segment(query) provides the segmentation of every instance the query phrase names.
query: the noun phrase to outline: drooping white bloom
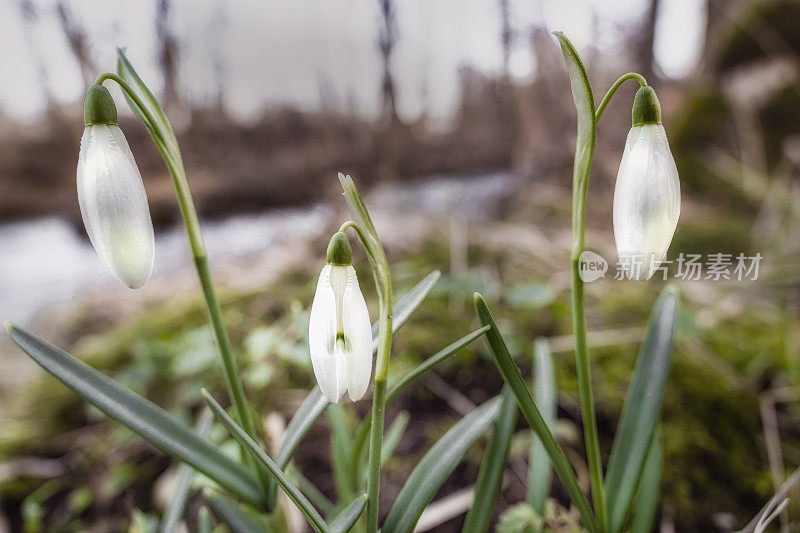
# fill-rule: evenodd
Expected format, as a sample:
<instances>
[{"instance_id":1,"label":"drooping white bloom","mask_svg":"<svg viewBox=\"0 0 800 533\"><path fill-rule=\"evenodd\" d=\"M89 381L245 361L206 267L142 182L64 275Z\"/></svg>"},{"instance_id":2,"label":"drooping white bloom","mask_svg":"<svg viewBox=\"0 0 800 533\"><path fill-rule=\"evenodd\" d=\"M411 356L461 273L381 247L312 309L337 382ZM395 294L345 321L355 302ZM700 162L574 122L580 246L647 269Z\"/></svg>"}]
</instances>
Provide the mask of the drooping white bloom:
<instances>
[{"instance_id":1,"label":"drooping white bloom","mask_svg":"<svg viewBox=\"0 0 800 533\"><path fill-rule=\"evenodd\" d=\"M630 278L643 280L651 277L665 257L678 222L680 211L680 184L677 170L663 126L659 122L632 127L628 135L616 182L613 204L613 219L614 233L620 264Z\"/></svg>"},{"instance_id":2,"label":"drooping white bloom","mask_svg":"<svg viewBox=\"0 0 800 533\"><path fill-rule=\"evenodd\" d=\"M327 264L321 271L311 310L309 322L309 341L312 364L316 378L325 397L332 403L338 403L346 390L351 400L356 401L363 397L369 385L372 363L372 343L371 324L366 303L360 289L354 268L350 265Z\"/></svg>"},{"instance_id":3,"label":"drooping white bloom","mask_svg":"<svg viewBox=\"0 0 800 533\"><path fill-rule=\"evenodd\" d=\"M152 272L154 256L154 233L146 195L141 176L124 134L116 124L91 124L86 127L82 137L77 172L77 189L82 218L89 237L100 258L117 278L131 288L139 288L148 280Z\"/></svg>"}]
</instances>

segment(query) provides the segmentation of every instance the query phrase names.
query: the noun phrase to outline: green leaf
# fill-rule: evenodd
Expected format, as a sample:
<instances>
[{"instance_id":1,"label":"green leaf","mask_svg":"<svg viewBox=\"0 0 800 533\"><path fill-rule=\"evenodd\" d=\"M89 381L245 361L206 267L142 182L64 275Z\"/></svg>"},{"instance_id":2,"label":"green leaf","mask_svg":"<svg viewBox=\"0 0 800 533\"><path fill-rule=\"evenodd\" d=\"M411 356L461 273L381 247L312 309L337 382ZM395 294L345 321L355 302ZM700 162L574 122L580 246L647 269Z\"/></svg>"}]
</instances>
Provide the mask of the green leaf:
<instances>
[{"instance_id":1,"label":"green leaf","mask_svg":"<svg viewBox=\"0 0 800 533\"><path fill-rule=\"evenodd\" d=\"M291 468L287 474L295 483L298 488L306 495L310 502L326 516L331 516L335 514L336 510L336 505L327 498L327 496L309 480L296 468Z\"/></svg>"},{"instance_id":2,"label":"green leaf","mask_svg":"<svg viewBox=\"0 0 800 533\"><path fill-rule=\"evenodd\" d=\"M387 392L386 403L390 403L399 394L425 373L451 356L478 338L490 329L487 325L472 332L451 344L425 360L406 375Z\"/></svg>"},{"instance_id":3,"label":"green leaf","mask_svg":"<svg viewBox=\"0 0 800 533\"><path fill-rule=\"evenodd\" d=\"M349 457L352 452L352 439L344 408L339 404L328 407L328 416L331 426L332 436L330 440L331 446L333 473L339 502L343 503L351 500L355 494L356 474L350 467Z\"/></svg>"},{"instance_id":4,"label":"green leaf","mask_svg":"<svg viewBox=\"0 0 800 533\"><path fill-rule=\"evenodd\" d=\"M336 509L336 505L332 502L309 480L296 468L292 468L287 474L290 478L294 479L295 483L298 487L307 497L312 503L317 508L326 516L331 516L335 514Z\"/></svg>"},{"instance_id":5,"label":"green leaf","mask_svg":"<svg viewBox=\"0 0 800 533\"><path fill-rule=\"evenodd\" d=\"M466 415L431 447L412 472L400 491L381 529L382 533L411 533L423 512L441 486L473 444L490 426L500 409L500 398L496 397L486 402Z\"/></svg>"},{"instance_id":6,"label":"green leaf","mask_svg":"<svg viewBox=\"0 0 800 533\"><path fill-rule=\"evenodd\" d=\"M398 395L426 372L430 370L488 331L488 327L484 327L470 333L428 358L405 376L387 392L386 399L386 405L395 399ZM357 468L360 462L360 458L367 440L371 424L371 418L365 418L358 427L356 437L356 441L351 459L353 470Z\"/></svg>"},{"instance_id":7,"label":"green leaf","mask_svg":"<svg viewBox=\"0 0 800 533\"><path fill-rule=\"evenodd\" d=\"M178 469L176 477L177 481L175 487L172 497L162 519L159 529L160 533L171 533L175 531L183 516L194 476L195 472L193 468L186 464L181 464ZM199 435L203 437L207 435L213 420L213 415L209 410L204 409L201 414L197 423L196 430Z\"/></svg>"},{"instance_id":8,"label":"green leaf","mask_svg":"<svg viewBox=\"0 0 800 533\"><path fill-rule=\"evenodd\" d=\"M577 126L576 149L573 172L573 186L578 190L584 191L588 178L595 141L595 114L593 94L584 66L577 52L571 42L560 32L554 32L561 45L562 54L568 71L573 99L577 112ZM579 214L573 212L573 216L580 216Z\"/></svg>"},{"instance_id":9,"label":"green leaf","mask_svg":"<svg viewBox=\"0 0 800 533\"><path fill-rule=\"evenodd\" d=\"M5 324L8 334L19 347L46 370L67 386L107 415L125 425L163 451L186 463L207 476L232 493L258 507L264 506L266 502L257 478L242 465L223 455L215 444L199 436L183 422L176 419L159 407L85 364L59 348L12 324Z\"/></svg>"},{"instance_id":10,"label":"green leaf","mask_svg":"<svg viewBox=\"0 0 800 533\"><path fill-rule=\"evenodd\" d=\"M236 503L218 492L211 490L204 490L204 498L211 509L219 521L227 525L232 533L264 533L269 531L265 523L258 517L246 510L242 508Z\"/></svg>"},{"instance_id":11,"label":"green leaf","mask_svg":"<svg viewBox=\"0 0 800 533\"><path fill-rule=\"evenodd\" d=\"M345 533L349 532L362 513L367 503L367 494L363 494L357 498L340 513L334 518L329 527L329 531L332 533Z\"/></svg>"},{"instance_id":12,"label":"green leaf","mask_svg":"<svg viewBox=\"0 0 800 533\"><path fill-rule=\"evenodd\" d=\"M394 419L388 430L384 436L381 452L381 466L385 465L394 452L401 440L410 418L408 411L401 411Z\"/></svg>"},{"instance_id":13,"label":"green leaf","mask_svg":"<svg viewBox=\"0 0 800 533\"><path fill-rule=\"evenodd\" d=\"M392 333L396 332L410 317L428 295L442 274L437 270L430 273L405 295L399 299L392 309ZM377 351L379 325L377 321L372 327L373 345L373 352Z\"/></svg>"},{"instance_id":14,"label":"green leaf","mask_svg":"<svg viewBox=\"0 0 800 533\"><path fill-rule=\"evenodd\" d=\"M598 524L586 498L579 486L576 477L563 452L556 442L551 432L524 383L517 367L513 361L505 343L483 298L479 293L475 293L474 298L477 315L482 325L491 327L485 337L496 366L505 382L513 391L519 408L524 417L541 441L551 460L555 470L570 499L580 513L584 526L591 532L598 532Z\"/></svg>"},{"instance_id":15,"label":"green leaf","mask_svg":"<svg viewBox=\"0 0 800 533\"><path fill-rule=\"evenodd\" d=\"M236 440L251 454L260 468L273 476L287 495L304 515L314 529L319 532L327 532L327 527L323 519L307 499L288 478L278 466L260 447L225 411L204 388L201 392L206 402L216 417Z\"/></svg>"},{"instance_id":16,"label":"green leaf","mask_svg":"<svg viewBox=\"0 0 800 533\"><path fill-rule=\"evenodd\" d=\"M631 533L650 533L653 529L653 522L658 509L662 468L663 455L660 435L657 433L653 438L646 459L636 497L631 528Z\"/></svg>"},{"instance_id":17,"label":"green leaf","mask_svg":"<svg viewBox=\"0 0 800 533\"><path fill-rule=\"evenodd\" d=\"M127 82L147 108L157 123L150 124L137 106L124 90L123 93L129 106L137 117L149 130L155 129L160 132L172 150L177 149L178 145L174 131L164 112L150 90L138 75L126 56L123 48L117 48L118 57L117 66L118 75Z\"/></svg>"},{"instance_id":18,"label":"green leaf","mask_svg":"<svg viewBox=\"0 0 800 533\"><path fill-rule=\"evenodd\" d=\"M556 420L557 410L557 403L556 384L554 375L552 357L547 339L541 338L534 341L534 402L539 407L544 421L548 428L553 428ZM529 463L528 478L528 502L540 515L544 515L547 498L549 493L552 471L550 460L540 438L535 433L532 439Z\"/></svg>"},{"instance_id":19,"label":"green leaf","mask_svg":"<svg viewBox=\"0 0 800 533\"><path fill-rule=\"evenodd\" d=\"M315 386L307 396L292 418L287 427L285 432L284 437L276 454L275 461L281 469L286 467L298 446L313 424L326 408L328 403L318 386Z\"/></svg>"},{"instance_id":20,"label":"green leaf","mask_svg":"<svg viewBox=\"0 0 800 533\"><path fill-rule=\"evenodd\" d=\"M279 468L285 469L294 453L302 440L328 405L327 401L318 386L315 386L307 396L287 426L283 439L276 454L275 461ZM271 476L267 482L267 488L269 509L273 509L276 504L277 494L275 480Z\"/></svg>"},{"instance_id":21,"label":"green leaf","mask_svg":"<svg viewBox=\"0 0 800 533\"><path fill-rule=\"evenodd\" d=\"M494 431L485 451L475 488L473 503L467 514L462 531L466 533L484 533L488 530L500 490L507 461L510 444L517 418L517 410L516 401L510 388L505 386L501 395L502 401L499 414L494 424Z\"/></svg>"},{"instance_id":22,"label":"green leaf","mask_svg":"<svg viewBox=\"0 0 800 533\"><path fill-rule=\"evenodd\" d=\"M212 524L210 515L207 507L204 506L199 509L197 517L197 533L212 533L213 526Z\"/></svg>"},{"instance_id":23,"label":"green leaf","mask_svg":"<svg viewBox=\"0 0 800 533\"><path fill-rule=\"evenodd\" d=\"M608 463L606 484L609 506L609 531L614 533L622 529L628 514L660 414L671 361L672 345L678 302L676 290L670 285L663 291L656 304L650 318L646 337L636 364L634 374L623 409Z\"/></svg>"}]
</instances>

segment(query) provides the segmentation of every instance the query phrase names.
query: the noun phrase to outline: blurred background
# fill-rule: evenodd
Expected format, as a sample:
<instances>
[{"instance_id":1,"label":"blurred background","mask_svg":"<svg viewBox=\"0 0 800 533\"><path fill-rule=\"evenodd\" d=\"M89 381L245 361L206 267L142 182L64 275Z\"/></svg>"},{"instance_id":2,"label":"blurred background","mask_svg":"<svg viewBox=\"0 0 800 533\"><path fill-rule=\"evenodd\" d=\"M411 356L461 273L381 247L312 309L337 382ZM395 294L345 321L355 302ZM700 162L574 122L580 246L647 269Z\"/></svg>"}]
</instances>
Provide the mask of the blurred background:
<instances>
[{"instance_id":1,"label":"blurred background","mask_svg":"<svg viewBox=\"0 0 800 533\"><path fill-rule=\"evenodd\" d=\"M551 338L560 392L558 434L582 480L587 483L570 340L569 287L570 195L575 114L563 61L550 31L563 30L581 52L598 100L618 75L635 69L657 89L682 182L683 212L669 255L725 253L763 256L757 281L680 281L684 302L662 423L666 462L658 520L661 531L729 531L745 524L800 462L800 88L800 3L796 0L304 0L299 2L199 0L92 1L6 0L0 5L0 317L30 328L190 422L199 412L201 384L224 396L215 350L169 179L159 155L115 88L122 127L140 166L158 235L154 278L140 291L129 291L102 268L80 223L75 184L84 92L98 74L114 70L119 46L163 104L177 132L249 397L263 416L264 434L275 441L313 381L302 329L329 235L348 217L335 172L351 173L364 194L393 265L396 289L401 294L434 268L444 273L434 292L396 339L392 373L399 375L475 327L470 294L478 289L488 297L524 374L530 375L532 338ZM126 531L135 510L156 517L168 499L176 465L119 425L108 422L2 338L0 342L0 531ZM609 450L649 310L664 281L620 282L610 276L587 285L586 296L598 414L604 453ZM388 420L406 410L413 420L384 478L385 510L419 457L462 413L500 391L501 381L479 341L437 369L393 404ZM614 262L611 214L613 184L628 129L635 83L623 85L602 119L590 187L587 246ZM327 420L322 420L298 451L296 466L333 498ZM520 423L496 516L525 497L525 462L530 435ZM436 497L450 497L475 482L482 450L476 447ZM356 263L370 307L377 306L365 256L356 249ZM428 529L458 532L463 515L429 516ZM192 501L186 520L192 525L198 501ZM783 527L800 514L791 504ZM553 498L568 501L556 483ZM360 402L353 411L365 413L370 402Z\"/></svg>"}]
</instances>

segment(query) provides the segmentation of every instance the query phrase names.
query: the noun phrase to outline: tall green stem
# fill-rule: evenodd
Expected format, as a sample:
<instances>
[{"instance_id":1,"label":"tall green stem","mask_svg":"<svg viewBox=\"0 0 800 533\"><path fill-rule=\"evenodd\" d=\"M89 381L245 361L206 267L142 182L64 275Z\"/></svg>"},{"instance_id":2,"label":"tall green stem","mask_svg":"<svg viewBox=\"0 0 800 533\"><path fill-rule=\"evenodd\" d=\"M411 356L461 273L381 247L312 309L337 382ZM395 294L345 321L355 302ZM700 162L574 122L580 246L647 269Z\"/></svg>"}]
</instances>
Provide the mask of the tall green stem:
<instances>
[{"instance_id":1,"label":"tall green stem","mask_svg":"<svg viewBox=\"0 0 800 533\"><path fill-rule=\"evenodd\" d=\"M586 328L584 308L583 283L579 276L579 259L572 257L572 304L573 326L575 341L575 351L576 367L587 457L587 462L590 470L591 486L596 514L601 525L606 524L606 508L603 484L603 473L593 396L588 351L586 340Z\"/></svg>"},{"instance_id":2,"label":"tall green stem","mask_svg":"<svg viewBox=\"0 0 800 533\"><path fill-rule=\"evenodd\" d=\"M375 282L379 297L379 337L375 370L373 401L369 439L369 449L367 491L368 498L367 517L367 533L374 533L378 531L381 457L387 388L387 380L392 338L392 294L391 277L386 256L366 208L351 178L339 174L348 204L358 220L358 224L347 221L341 228L354 227L367 252L372 268Z\"/></svg>"},{"instance_id":3,"label":"tall green stem","mask_svg":"<svg viewBox=\"0 0 800 533\"><path fill-rule=\"evenodd\" d=\"M223 320L222 312L210 272L199 220L189 187L179 148L169 149L165 132L160 130L155 119L136 93L123 78L111 73L106 73L97 78L96 83L100 84L107 79L115 81L124 91L149 123L145 125L150 132L153 140L162 156L173 180L179 207L187 234L197 273L202 289L204 299L216 341L220 352L224 375L229 395L236 411L238 421L250 437L257 440L253 417L246 400L231 342ZM243 458L249 462L251 457L242 449Z\"/></svg>"},{"instance_id":4,"label":"tall green stem","mask_svg":"<svg viewBox=\"0 0 800 533\"><path fill-rule=\"evenodd\" d=\"M378 530L379 492L381 463L381 453L385 412L387 385L388 366L391 348L392 328L391 301L381 303L380 308L379 328L380 334L376 365L375 383L371 419L367 493L369 503L367 516L368 532L373 533ZM388 296L391 300L391 291Z\"/></svg>"},{"instance_id":5,"label":"tall green stem","mask_svg":"<svg viewBox=\"0 0 800 533\"><path fill-rule=\"evenodd\" d=\"M605 495L603 485L603 472L592 387L586 331L583 282L580 277L580 255L584 251L586 207L588 184L588 177L594 152L597 125L605 109L618 88L627 80L634 79L642 85L646 85L646 80L638 73L627 73L619 78L611 87L596 110L593 121L589 159L584 178L577 181L573 190L573 237L571 255L571 271L572 299L571 304L575 342L576 368L588 464L595 510L601 526L606 528L607 518Z\"/></svg>"}]
</instances>

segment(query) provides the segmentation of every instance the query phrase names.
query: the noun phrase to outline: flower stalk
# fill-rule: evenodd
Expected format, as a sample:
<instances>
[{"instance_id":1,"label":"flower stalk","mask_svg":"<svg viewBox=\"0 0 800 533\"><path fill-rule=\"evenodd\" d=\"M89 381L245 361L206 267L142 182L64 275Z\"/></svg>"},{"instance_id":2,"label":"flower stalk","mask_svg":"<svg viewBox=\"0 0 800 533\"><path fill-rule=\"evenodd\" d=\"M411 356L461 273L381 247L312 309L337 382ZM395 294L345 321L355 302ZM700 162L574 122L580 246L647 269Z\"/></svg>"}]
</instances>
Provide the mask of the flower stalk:
<instances>
[{"instance_id":1,"label":"flower stalk","mask_svg":"<svg viewBox=\"0 0 800 533\"><path fill-rule=\"evenodd\" d=\"M257 435L252 415L246 400L231 342L224 321L220 304L211 275L199 220L189 187L180 150L174 140L174 133L158 103L147 93L150 103L159 115L160 121L156 119L137 93L125 79L113 73L105 73L96 78L95 85L101 85L106 79L116 82L124 92L132 108L148 130L167 167L173 182L180 211L189 242L190 247L215 339L218 345L226 386L237 416L237 420L248 435L255 439ZM243 448L241 457L249 463L253 462ZM266 475L261 475L262 485L267 486Z\"/></svg>"},{"instance_id":2,"label":"flower stalk","mask_svg":"<svg viewBox=\"0 0 800 533\"><path fill-rule=\"evenodd\" d=\"M587 458L590 475L592 496L596 515L601 527L606 527L607 517L602 462L593 396L587 339L583 282L580 276L580 256L585 248L585 226L588 183L596 141L596 133L598 122L614 94L625 81L634 79L643 87L648 83L639 73L628 73L620 77L611 87L595 110L591 87L584 67L572 44L563 34L557 33L572 82L574 95L585 95L585 99L575 96L575 103L579 113L577 142L573 178L571 270L571 305L575 343L575 360Z\"/></svg>"},{"instance_id":3,"label":"flower stalk","mask_svg":"<svg viewBox=\"0 0 800 533\"><path fill-rule=\"evenodd\" d=\"M387 390L387 380L392 338L392 296L391 277L386 256L368 212L359 194L351 177L339 173L339 179L342 184L347 202L356 218L357 222L347 222L341 226L340 231L353 227L367 252L372 268L379 299L379 326L378 345L375 369L373 401L370 423L368 468L367 473L367 532L374 533L378 530L378 513L380 482L381 459Z\"/></svg>"}]
</instances>

